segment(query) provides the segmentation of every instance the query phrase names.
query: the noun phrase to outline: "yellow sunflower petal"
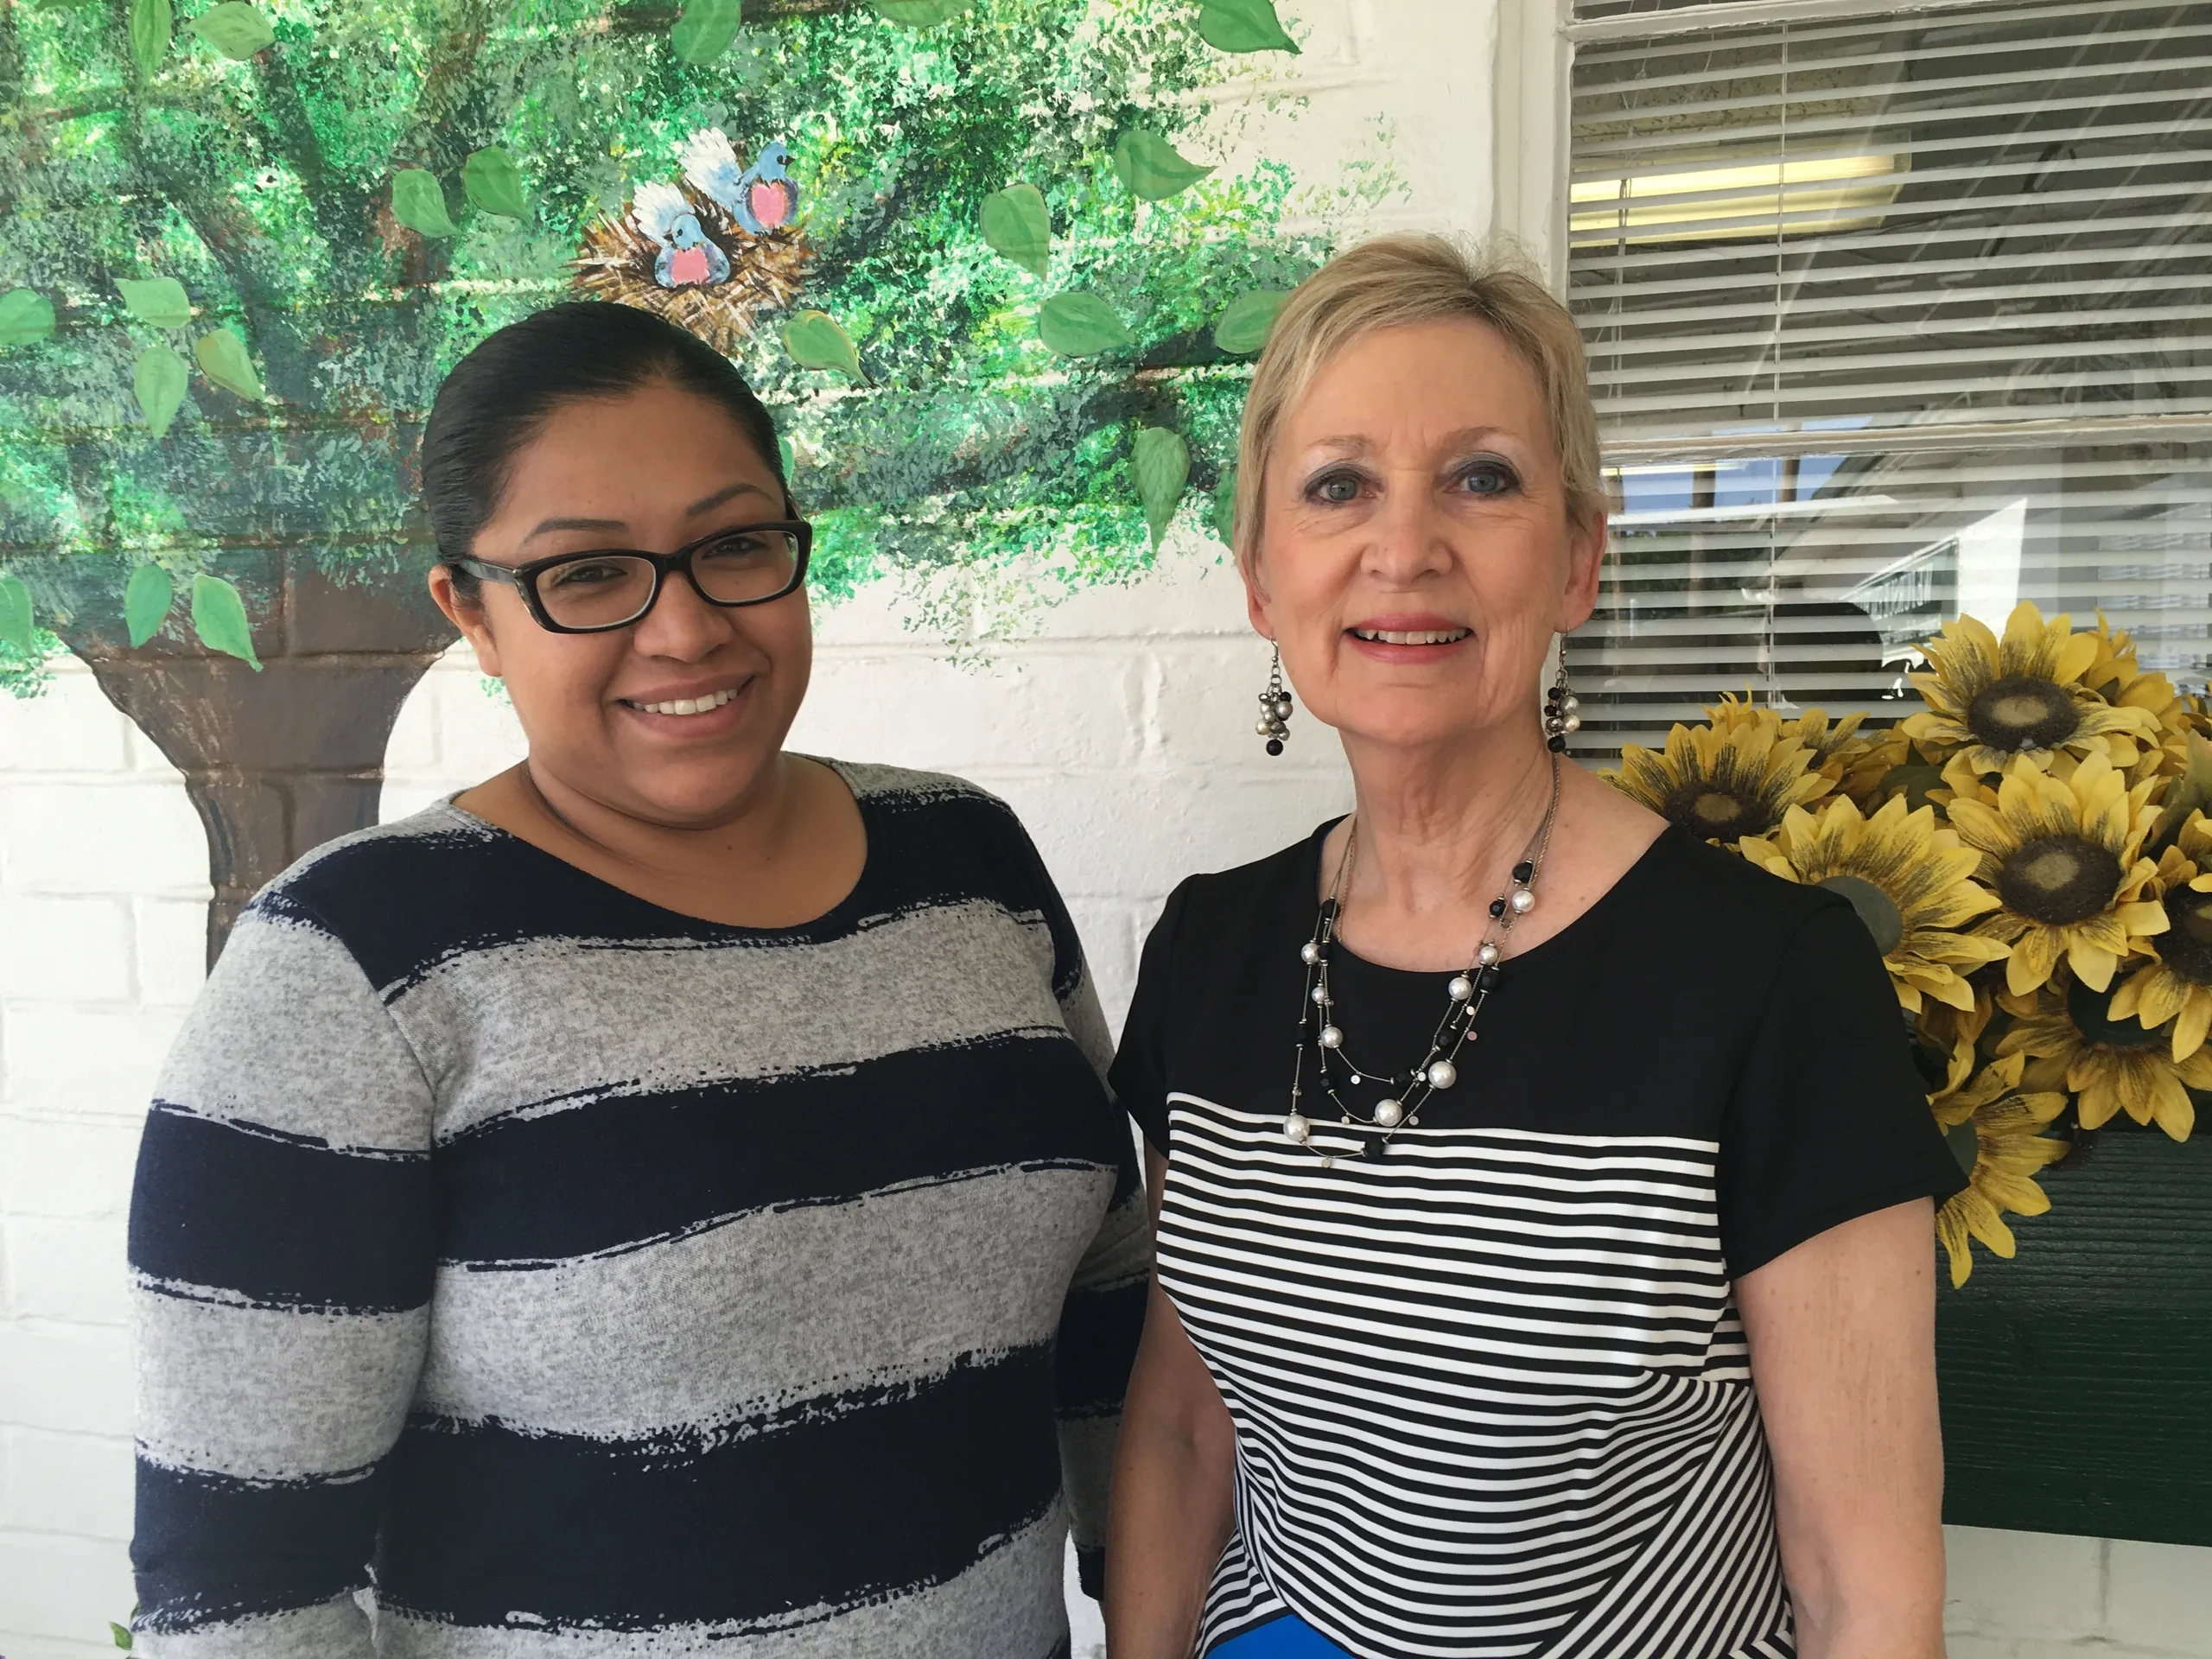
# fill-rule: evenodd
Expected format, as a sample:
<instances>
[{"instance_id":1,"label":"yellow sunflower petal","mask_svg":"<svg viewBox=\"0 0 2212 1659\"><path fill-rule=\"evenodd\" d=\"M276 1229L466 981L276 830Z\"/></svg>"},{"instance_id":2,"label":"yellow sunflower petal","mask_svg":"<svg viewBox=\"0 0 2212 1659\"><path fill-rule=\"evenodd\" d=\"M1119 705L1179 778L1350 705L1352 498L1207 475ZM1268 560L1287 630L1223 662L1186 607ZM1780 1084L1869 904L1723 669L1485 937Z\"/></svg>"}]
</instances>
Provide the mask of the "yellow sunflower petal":
<instances>
[{"instance_id":1,"label":"yellow sunflower petal","mask_svg":"<svg viewBox=\"0 0 2212 1659\"><path fill-rule=\"evenodd\" d=\"M1969 1236L1963 1217L1961 1193L1955 1196L1946 1203L1936 1217L1936 1233L1947 1253L1952 1286L1955 1289L1963 1286L1970 1276L1972 1266Z\"/></svg>"},{"instance_id":2,"label":"yellow sunflower petal","mask_svg":"<svg viewBox=\"0 0 2212 1659\"><path fill-rule=\"evenodd\" d=\"M2059 959L2061 935L2053 930L2037 927L2030 929L2017 941L2006 963L2007 988L2016 995L2024 995L2042 987L2050 980Z\"/></svg>"}]
</instances>

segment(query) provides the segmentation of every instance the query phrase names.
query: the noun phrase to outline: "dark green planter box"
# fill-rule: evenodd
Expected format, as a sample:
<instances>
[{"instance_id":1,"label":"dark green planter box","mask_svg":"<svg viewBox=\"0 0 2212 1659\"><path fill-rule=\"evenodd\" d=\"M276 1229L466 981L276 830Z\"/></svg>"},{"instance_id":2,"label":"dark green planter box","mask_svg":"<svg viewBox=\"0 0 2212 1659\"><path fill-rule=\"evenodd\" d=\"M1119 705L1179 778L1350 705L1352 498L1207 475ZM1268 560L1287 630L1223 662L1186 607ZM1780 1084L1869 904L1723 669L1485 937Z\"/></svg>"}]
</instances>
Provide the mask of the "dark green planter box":
<instances>
[{"instance_id":1,"label":"dark green planter box","mask_svg":"<svg viewBox=\"0 0 2212 1659\"><path fill-rule=\"evenodd\" d=\"M1938 1354L1947 1471L1946 1520L1980 1526L2212 1546L2212 1121L2183 1144L2124 1122L2101 1134L2081 1166L2042 1178L2053 1207L2042 1217L2010 1217L2019 1243L2014 1261L1994 1260L1979 1247L1967 1285L1953 1292L1939 1252Z\"/></svg>"}]
</instances>

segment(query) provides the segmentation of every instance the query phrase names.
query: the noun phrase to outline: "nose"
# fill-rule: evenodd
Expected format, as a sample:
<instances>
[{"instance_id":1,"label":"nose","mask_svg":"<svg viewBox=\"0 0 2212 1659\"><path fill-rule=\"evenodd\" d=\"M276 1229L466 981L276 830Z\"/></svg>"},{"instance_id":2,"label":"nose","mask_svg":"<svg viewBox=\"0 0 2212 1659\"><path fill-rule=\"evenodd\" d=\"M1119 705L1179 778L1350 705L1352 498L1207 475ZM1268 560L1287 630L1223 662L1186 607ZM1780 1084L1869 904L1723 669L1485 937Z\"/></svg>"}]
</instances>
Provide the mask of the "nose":
<instances>
[{"instance_id":1,"label":"nose","mask_svg":"<svg viewBox=\"0 0 2212 1659\"><path fill-rule=\"evenodd\" d=\"M702 661L735 638L739 630L734 612L709 604L681 571L671 571L664 579L654 605L632 630L633 648L641 655L688 663Z\"/></svg>"},{"instance_id":2,"label":"nose","mask_svg":"<svg viewBox=\"0 0 2212 1659\"><path fill-rule=\"evenodd\" d=\"M1450 519L1425 480L1401 475L1390 480L1379 509L1368 523L1370 536L1362 556L1366 574L1386 585L1408 588L1448 569L1452 559L1450 539Z\"/></svg>"}]
</instances>

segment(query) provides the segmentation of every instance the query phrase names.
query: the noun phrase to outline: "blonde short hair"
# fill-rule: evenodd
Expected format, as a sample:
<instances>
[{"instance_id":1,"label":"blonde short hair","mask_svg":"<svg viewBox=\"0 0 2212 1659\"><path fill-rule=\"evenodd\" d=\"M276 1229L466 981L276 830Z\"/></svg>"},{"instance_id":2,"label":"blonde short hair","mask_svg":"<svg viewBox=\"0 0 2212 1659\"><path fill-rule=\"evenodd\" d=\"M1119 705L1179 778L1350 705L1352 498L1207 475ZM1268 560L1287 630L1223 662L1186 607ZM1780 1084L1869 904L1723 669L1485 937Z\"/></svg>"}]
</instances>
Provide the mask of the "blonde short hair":
<instances>
[{"instance_id":1,"label":"blonde short hair","mask_svg":"<svg viewBox=\"0 0 2212 1659\"><path fill-rule=\"evenodd\" d=\"M1546 408L1561 471L1570 525L1586 529L1606 506L1584 352L1574 319L1518 257L1496 248L1473 251L1439 234L1404 233L1376 238L1333 258L1293 291L1280 311L1256 365L1242 419L1234 513L1234 550L1240 568L1249 575L1255 567L1262 525L1262 487L1266 465L1286 415L1305 394L1325 364L1351 341L1376 329L1464 316L1492 327L1529 367Z\"/></svg>"}]
</instances>

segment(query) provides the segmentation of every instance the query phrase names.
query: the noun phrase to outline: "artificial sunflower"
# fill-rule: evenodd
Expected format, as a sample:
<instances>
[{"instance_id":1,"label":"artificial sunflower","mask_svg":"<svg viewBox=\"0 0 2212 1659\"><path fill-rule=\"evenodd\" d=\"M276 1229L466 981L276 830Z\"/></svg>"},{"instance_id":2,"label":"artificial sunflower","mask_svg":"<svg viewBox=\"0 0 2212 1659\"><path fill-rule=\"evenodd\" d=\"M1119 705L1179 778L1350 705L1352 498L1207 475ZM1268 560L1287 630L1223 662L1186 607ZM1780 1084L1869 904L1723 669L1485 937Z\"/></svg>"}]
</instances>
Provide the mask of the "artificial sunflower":
<instances>
[{"instance_id":1,"label":"artificial sunflower","mask_svg":"<svg viewBox=\"0 0 2212 1659\"><path fill-rule=\"evenodd\" d=\"M1800 806L1789 806L1772 838L1747 835L1737 849L1745 858L1785 879L1828 888L1848 899L1877 940L1901 1004L1916 1014L1925 996L1961 1010L1973 1010L1976 1001L1967 977L1977 969L2009 954L2007 944L1986 934L1960 931L1976 918L1997 907L1999 900L1973 880L1981 856L1950 830L1937 826L1932 807L1911 810L1903 797L1891 799L1867 818L1847 797L1824 802L1816 816Z\"/></svg>"},{"instance_id":2,"label":"artificial sunflower","mask_svg":"<svg viewBox=\"0 0 2212 1659\"><path fill-rule=\"evenodd\" d=\"M1978 1043L1994 1014L1994 999L1986 985L1972 984L1972 1006L1962 1009L1934 1000L1925 1003L1915 1026L1915 1058L1930 1087L1929 1103L1941 1118L1942 1103L1966 1084L1979 1059Z\"/></svg>"},{"instance_id":3,"label":"artificial sunflower","mask_svg":"<svg viewBox=\"0 0 2212 1659\"><path fill-rule=\"evenodd\" d=\"M2001 641L1979 620L1964 616L1944 625L1940 637L1922 645L1930 670L1909 675L1928 706L1903 722L1903 730L1915 743L1961 753L1977 775L2003 771L2017 754L2066 749L2085 755L2101 752L2120 766L2134 766L2140 756L2137 741L2156 747L2158 722L2142 708L2110 706L2082 683L2101 654L2096 635L2070 632L2069 618L2061 614L2046 623L2034 605L2024 601L2012 613Z\"/></svg>"},{"instance_id":4,"label":"artificial sunflower","mask_svg":"<svg viewBox=\"0 0 2212 1659\"><path fill-rule=\"evenodd\" d=\"M1999 1257L2011 1259L2018 1246L2003 1212L2032 1216L2049 1211L2049 1198L2033 1178L2037 1172L2068 1154L2069 1144L2042 1133L2063 1110L2067 1098L2062 1091L2023 1090L2023 1059L2018 1055L1995 1060L1935 1111L1961 1166L1968 1173L1968 1186L1948 1198L1936 1216L1936 1230L1948 1257L1953 1287L1963 1286L1972 1271L1971 1239L1978 1239Z\"/></svg>"},{"instance_id":5,"label":"artificial sunflower","mask_svg":"<svg viewBox=\"0 0 2212 1659\"><path fill-rule=\"evenodd\" d=\"M2103 753L2095 753L2072 766L2059 762L2047 773L2026 756L2016 757L1993 792L1955 766L1945 776L1956 791L1946 807L1952 827L1984 855L1982 874L2004 906L1981 924L1980 931L2012 944L2005 977L2009 990L2021 995L2046 983L2063 957L2080 980L2101 993L2140 938L2163 932L2169 925L2164 907L2140 897L2158 866L2139 854L2159 811L2147 803L2157 781L2147 779L2132 788Z\"/></svg>"},{"instance_id":6,"label":"artificial sunflower","mask_svg":"<svg viewBox=\"0 0 2212 1659\"><path fill-rule=\"evenodd\" d=\"M1766 719L1741 721L1728 728L1674 726L1658 754L1634 743L1624 746L1620 770L1602 774L1626 793L1701 838L1726 843L1775 829L1787 809L1828 792L1831 781L1812 769L1813 754L1797 738L1783 734L1779 719L1768 711Z\"/></svg>"},{"instance_id":7,"label":"artificial sunflower","mask_svg":"<svg viewBox=\"0 0 2212 1659\"><path fill-rule=\"evenodd\" d=\"M2083 676L2083 683L2110 705L2139 709L2156 721L2157 734L2146 741L2130 781L2157 772L2179 776L2190 770L2191 734L2202 741L2203 721L2190 698L2176 690L2164 673L2142 670L2133 639L2125 631L2113 629L2100 612L2096 628L2084 636L2096 643L2096 657Z\"/></svg>"},{"instance_id":8,"label":"artificial sunflower","mask_svg":"<svg viewBox=\"0 0 2212 1659\"><path fill-rule=\"evenodd\" d=\"M2177 1062L2202 1049L2212 1024L2212 876L2202 873L2212 861L2212 829L2201 810L2192 812L2172 844L2163 849L2157 872L2145 886L2144 899L2160 902L2170 925L2153 947L2157 960L2128 976L2113 994L2109 1014L2115 1021L2133 1018L2147 1029L2171 1025L2171 1050Z\"/></svg>"},{"instance_id":9,"label":"artificial sunflower","mask_svg":"<svg viewBox=\"0 0 2212 1659\"><path fill-rule=\"evenodd\" d=\"M2032 1090L2065 1089L2076 1096L2078 1120L2084 1129L2099 1129L2120 1112L2139 1124L2155 1123L2176 1141L2187 1139L2194 1125L2194 1107L2188 1090L2212 1087L2212 1048L2201 1047L2179 1062L2171 1059L2169 1044L2136 1020L2113 1019L2108 997L2070 978L2028 997L2007 994L1999 1000L2014 1021L1998 1043L1998 1055L2025 1055L2024 1082Z\"/></svg>"}]
</instances>

